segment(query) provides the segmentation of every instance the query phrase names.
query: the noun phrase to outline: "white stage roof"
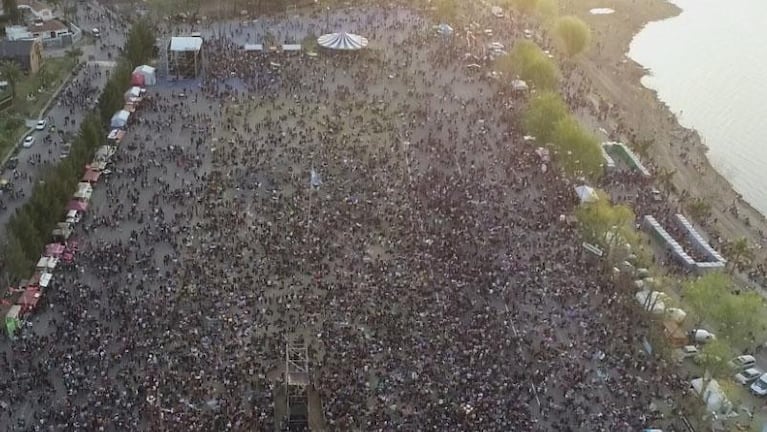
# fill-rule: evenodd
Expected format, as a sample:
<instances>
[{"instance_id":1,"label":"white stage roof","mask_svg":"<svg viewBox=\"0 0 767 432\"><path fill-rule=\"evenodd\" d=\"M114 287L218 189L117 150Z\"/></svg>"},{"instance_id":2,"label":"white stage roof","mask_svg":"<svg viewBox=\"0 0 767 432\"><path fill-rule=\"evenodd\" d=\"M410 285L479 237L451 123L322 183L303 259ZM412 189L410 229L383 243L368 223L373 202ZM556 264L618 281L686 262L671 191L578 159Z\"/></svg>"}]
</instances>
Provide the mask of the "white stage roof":
<instances>
[{"instance_id":1,"label":"white stage roof","mask_svg":"<svg viewBox=\"0 0 767 432\"><path fill-rule=\"evenodd\" d=\"M318 38L318 44L324 48L340 50L358 50L368 46L368 39L358 35L342 32L338 33L332 33L323 35Z\"/></svg>"},{"instance_id":2,"label":"white stage roof","mask_svg":"<svg viewBox=\"0 0 767 432\"><path fill-rule=\"evenodd\" d=\"M202 38L198 37L172 37L170 44L170 51L198 51L201 49L203 42Z\"/></svg>"}]
</instances>

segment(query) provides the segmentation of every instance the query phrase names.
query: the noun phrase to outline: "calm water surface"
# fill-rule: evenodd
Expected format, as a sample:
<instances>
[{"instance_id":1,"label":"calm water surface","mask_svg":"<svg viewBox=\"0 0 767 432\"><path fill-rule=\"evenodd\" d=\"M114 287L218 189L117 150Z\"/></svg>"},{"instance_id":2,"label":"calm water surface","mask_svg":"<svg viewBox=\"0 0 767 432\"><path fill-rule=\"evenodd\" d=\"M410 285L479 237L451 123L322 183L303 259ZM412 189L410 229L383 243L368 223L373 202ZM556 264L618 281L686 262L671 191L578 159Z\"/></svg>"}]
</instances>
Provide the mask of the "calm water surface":
<instances>
[{"instance_id":1,"label":"calm water surface","mask_svg":"<svg viewBox=\"0 0 767 432\"><path fill-rule=\"evenodd\" d=\"M708 154L713 166L729 180L747 201L767 215L767 0L673 0L683 11L679 16L663 21L648 24L636 37L630 47L629 56L652 71L642 82L647 87L658 91L659 96L679 117L684 126L696 129L702 136L710 150Z\"/></svg>"}]
</instances>

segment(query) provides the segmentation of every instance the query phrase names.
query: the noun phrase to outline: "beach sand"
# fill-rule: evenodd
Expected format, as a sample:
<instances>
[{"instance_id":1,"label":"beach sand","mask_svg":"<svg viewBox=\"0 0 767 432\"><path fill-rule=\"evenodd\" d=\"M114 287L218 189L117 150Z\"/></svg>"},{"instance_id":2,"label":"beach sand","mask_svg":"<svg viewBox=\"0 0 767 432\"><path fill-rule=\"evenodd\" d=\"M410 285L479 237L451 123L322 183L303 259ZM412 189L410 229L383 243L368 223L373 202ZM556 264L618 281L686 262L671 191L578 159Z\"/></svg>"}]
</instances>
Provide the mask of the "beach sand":
<instances>
[{"instance_id":1,"label":"beach sand","mask_svg":"<svg viewBox=\"0 0 767 432\"><path fill-rule=\"evenodd\" d=\"M647 72L643 67L627 57L629 45L635 35L649 22L665 19L681 13L680 9L664 0L581 0L576 3L571 1L569 13L579 16L592 27L593 35L592 48L577 61L592 83L592 91L608 103L617 107L623 124L634 131L639 139L652 139L654 143L649 152L654 164L661 169L676 170L673 182L678 191L688 191L691 196L703 198L712 205L712 215L705 227L712 233L717 232L726 239L745 237L755 244L761 244L762 233L767 232L767 222L761 214L742 199L727 180L714 169L706 157L706 148L697 134L680 126L674 114L657 97L656 92L643 87L640 81ZM588 12L593 8L611 8L616 12L608 15L593 15ZM764 250L759 250L756 254L761 263L765 258ZM616 123L603 125L607 130L614 130ZM737 216L729 210L734 204L737 209Z\"/></svg>"}]
</instances>

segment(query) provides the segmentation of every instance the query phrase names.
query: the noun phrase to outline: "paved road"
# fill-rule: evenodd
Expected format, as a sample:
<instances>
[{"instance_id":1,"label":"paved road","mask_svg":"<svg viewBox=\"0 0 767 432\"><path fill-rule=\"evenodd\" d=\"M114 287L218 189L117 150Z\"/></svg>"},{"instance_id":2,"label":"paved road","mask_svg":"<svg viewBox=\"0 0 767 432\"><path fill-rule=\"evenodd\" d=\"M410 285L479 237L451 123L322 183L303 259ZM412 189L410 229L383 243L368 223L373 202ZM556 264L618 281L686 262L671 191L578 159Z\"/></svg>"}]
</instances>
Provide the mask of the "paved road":
<instances>
[{"instance_id":1,"label":"paved road","mask_svg":"<svg viewBox=\"0 0 767 432\"><path fill-rule=\"evenodd\" d=\"M6 193L0 197L1 208L0 215L0 235L4 235L4 227L16 209L20 208L31 193L33 186L50 167L59 161L64 148L65 138L61 132L74 134L78 132L81 120L91 109L88 103L76 102L76 97L91 88L94 93L89 97L94 102L106 83L109 68L103 63L118 57L117 47L122 47L124 43L124 23L110 22L105 18L106 10L98 4L93 4L81 5L78 11L76 23L82 28L87 29L96 27L100 28L103 36L95 45L84 46L82 60L91 59L64 88L45 116L49 125L55 125L55 133L49 129L45 131L34 131L35 142L31 148L20 148L18 154L18 165L15 169L3 169L2 176L13 181L13 186L18 195L14 199L11 194Z\"/></svg>"}]
</instances>

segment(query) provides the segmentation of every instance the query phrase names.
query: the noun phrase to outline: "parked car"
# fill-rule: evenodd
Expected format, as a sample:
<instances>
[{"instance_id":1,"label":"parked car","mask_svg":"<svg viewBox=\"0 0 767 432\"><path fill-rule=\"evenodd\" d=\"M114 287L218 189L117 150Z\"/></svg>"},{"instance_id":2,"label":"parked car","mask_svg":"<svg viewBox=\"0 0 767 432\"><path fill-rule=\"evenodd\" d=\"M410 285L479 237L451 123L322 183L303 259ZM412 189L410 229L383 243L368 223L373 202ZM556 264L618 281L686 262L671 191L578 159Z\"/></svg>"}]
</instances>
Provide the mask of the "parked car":
<instances>
[{"instance_id":1,"label":"parked car","mask_svg":"<svg viewBox=\"0 0 767 432\"><path fill-rule=\"evenodd\" d=\"M742 355L735 358L728 362L728 366L735 371L741 371L746 369L751 368L756 365L756 359L751 355Z\"/></svg>"},{"instance_id":2,"label":"parked car","mask_svg":"<svg viewBox=\"0 0 767 432\"><path fill-rule=\"evenodd\" d=\"M752 383L765 373L763 371L757 368L748 368L735 375L734 380L742 385L749 385Z\"/></svg>"},{"instance_id":3,"label":"parked car","mask_svg":"<svg viewBox=\"0 0 767 432\"><path fill-rule=\"evenodd\" d=\"M25 148L29 148L33 146L35 142L35 138L33 136L29 135L24 139L23 143L23 147Z\"/></svg>"},{"instance_id":4,"label":"parked car","mask_svg":"<svg viewBox=\"0 0 767 432\"><path fill-rule=\"evenodd\" d=\"M750 391L754 394L758 396L763 396L767 395L767 374L762 374L759 378L752 383L750 387Z\"/></svg>"},{"instance_id":5,"label":"parked car","mask_svg":"<svg viewBox=\"0 0 767 432\"><path fill-rule=\"evenodd\" d=\"M45 130L45 129L47 125L47 120L43 119L37 122L35 128L36 130L41 131Z\"/></svg>"},{"instance_id":6,"label":"parked car","mask_svg":"<svg viewBox=\"0 0 767 432\"><path fill-rule=\"evenodd\" d=\"M697 347L693 345L687 345L680 348L674 353L674 357L680 362L686 359L694 358L700 353Z\"/></svg>"},{"instance_id":7,"label":"parked car","mask_svg":"<svg viewBox=\"0 0 767 432\"><path fill-rule=\"evenodd\" d=\"M716 339L715 335L708 331L704 329L692 329L689 334L690 340L695 343L704 344L708 342Z\"/></svg>"}]
</instances>

